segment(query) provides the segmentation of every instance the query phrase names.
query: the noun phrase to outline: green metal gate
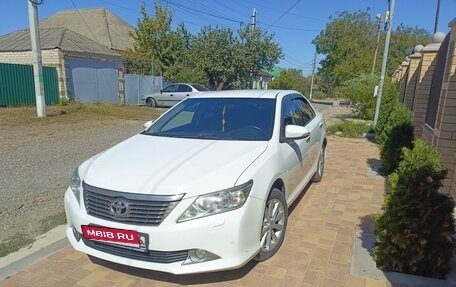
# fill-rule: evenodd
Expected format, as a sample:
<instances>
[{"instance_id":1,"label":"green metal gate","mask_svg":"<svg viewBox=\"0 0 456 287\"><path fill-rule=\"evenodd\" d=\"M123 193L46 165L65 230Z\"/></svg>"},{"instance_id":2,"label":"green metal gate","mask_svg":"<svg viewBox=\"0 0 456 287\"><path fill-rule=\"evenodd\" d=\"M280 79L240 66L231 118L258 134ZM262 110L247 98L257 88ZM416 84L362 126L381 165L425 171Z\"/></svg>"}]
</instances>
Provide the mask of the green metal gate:
<instances>
[{"instance_id":1,"label":"green metal gate","mask_svg":"<svg viewBox=\"0 0 456 287\"><path fill-rule=\"evenodd\" d=\"M12 64L0 63L0 106L35 105L35 96L34 81L33 66L29 65ZM46 105L54 105L59 103L58 81L56 68L50 67L43 67L43 76Z\"/></svg>"}]
</instances>

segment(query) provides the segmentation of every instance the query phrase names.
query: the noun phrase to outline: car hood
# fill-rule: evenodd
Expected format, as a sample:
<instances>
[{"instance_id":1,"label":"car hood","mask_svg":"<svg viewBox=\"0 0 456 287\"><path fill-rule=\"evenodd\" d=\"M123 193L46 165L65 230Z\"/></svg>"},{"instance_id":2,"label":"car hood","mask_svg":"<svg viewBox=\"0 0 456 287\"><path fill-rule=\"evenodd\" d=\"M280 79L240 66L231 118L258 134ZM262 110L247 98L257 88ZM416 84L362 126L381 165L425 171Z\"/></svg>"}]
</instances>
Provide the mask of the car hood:
<instances>
[{"instance_id":1,"label":"car hood","mask_svg":"<svg viewBox=\"0 0 456 287\"><path fill-rule=\"evenodd\" d=\"M234 186L237 180L244 170L267 149L267 141L234 141L161 137L138 134L111 148L89 161L81 174L83 179L87 184L102 188L120 191L145 194L170 195L186 193L186 197L195 196Z\"/></svg>"}]
</instances>

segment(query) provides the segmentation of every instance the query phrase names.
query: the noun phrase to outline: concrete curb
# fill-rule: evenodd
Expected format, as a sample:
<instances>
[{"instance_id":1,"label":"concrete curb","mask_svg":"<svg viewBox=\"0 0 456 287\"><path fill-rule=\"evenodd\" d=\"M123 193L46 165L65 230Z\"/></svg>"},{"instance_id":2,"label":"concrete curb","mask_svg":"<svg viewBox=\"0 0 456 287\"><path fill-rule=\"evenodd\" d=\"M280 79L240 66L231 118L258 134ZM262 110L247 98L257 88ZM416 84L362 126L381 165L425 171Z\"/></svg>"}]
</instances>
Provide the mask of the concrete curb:
<instances>
[{"instance_id":1,"label":"concrete curb","mask_svg":"<svg viewBox=\"0 0 456 287\"><path fill-rule=\"evenodd\" d=\"M447 275L446 280L443 280L394 272L384 272L377 268L372 256L373 252L373 247L375 243L375 234L359 232L356 237L354 243L352 257L352 263L350 273L357 276L371 278L379 280L401 286L405 285L409 286L424 287L428 286L437 287L447 287L456 286L456 256L453 256L452 262L452 270Z\"/></svg>"},{"instance_id":2,"label":"concrete curb","mask_svg":"<svg viewBox=\"0 0 456 287\"><path fill-rule=\"evenodd\" d=\"M63 238L35 252L12 263L4 267L0 268L0 282L14 275L25 268L33 264L38 262L47 257L53 254L63 248L69 245L68 239Z\"/></svg>"},{"instance_id":3,"label":"concrete curb","mask_svg":"<svg viewBox=\"0 0 456 287\"><path fill-rule=\"evenodd\" d=\"M66 225L61 225L56 227L44 234L37 237L34 242L29 246L24 247L19 250L4 257L0 258L0 282L12 276L27 267L47 257L61 249L69 245L68 241L65 234L65 229Z\"/></svg>"}]
</instances>

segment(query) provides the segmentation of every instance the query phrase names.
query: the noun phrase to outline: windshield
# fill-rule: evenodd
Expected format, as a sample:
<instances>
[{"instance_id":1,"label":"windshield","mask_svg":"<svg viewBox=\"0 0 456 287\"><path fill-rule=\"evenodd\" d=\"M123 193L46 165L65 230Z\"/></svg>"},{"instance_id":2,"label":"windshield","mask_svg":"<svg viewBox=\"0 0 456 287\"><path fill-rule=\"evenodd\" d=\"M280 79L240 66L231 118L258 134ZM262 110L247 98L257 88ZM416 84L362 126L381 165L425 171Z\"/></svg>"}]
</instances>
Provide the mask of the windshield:
<instances>
[{"instance_id":1,"label":"windshield","mask_svg":"<svg viewBox=\"0 0 456 287\"><path fill-rule=\"evenodd\" d=\"M241 98L190 98L181 102L166 114L154 123L144 134L158 136L186 138L213 139L228 140L269 140L272 136L275 108L275 99Z\"/></svg>"}]
</instances>

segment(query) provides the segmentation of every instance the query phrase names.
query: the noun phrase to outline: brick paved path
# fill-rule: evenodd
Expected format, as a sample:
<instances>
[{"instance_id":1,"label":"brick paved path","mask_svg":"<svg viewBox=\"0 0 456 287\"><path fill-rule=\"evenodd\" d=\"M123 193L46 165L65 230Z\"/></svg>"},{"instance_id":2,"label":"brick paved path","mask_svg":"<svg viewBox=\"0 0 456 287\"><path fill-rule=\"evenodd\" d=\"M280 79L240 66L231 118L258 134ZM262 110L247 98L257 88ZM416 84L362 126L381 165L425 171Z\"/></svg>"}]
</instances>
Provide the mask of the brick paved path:
<instances>
[{"instance_id":1,"label":"brick paved path","mask_svg":"<svg viewBox=\"0 0 456 287\"><path fill-rule=\"evenodd\" d=\"M376 146L364 139L347 139L336 137L329 137L325 175L322 183L311 184L293 208L290 216L285 241L278 253L268 261L257 264L252 262L240 269L224 272L186 276L178 276L127 267L93 259L68 247L29 267L10 278L0 282L0 287L41 286L45 287L56 286L94 287L111 286L175 286L182 285L215 286L328 286L332 287L343 286L357 287L390 286L389 283L350 275L353 244L356 232L363 228L371 228L371 224L365 218L380 211L384 186L384 178L377 176L366 176L366 171L371 163L378 161L378 151Z\"/></svg>"}]
</instances>

